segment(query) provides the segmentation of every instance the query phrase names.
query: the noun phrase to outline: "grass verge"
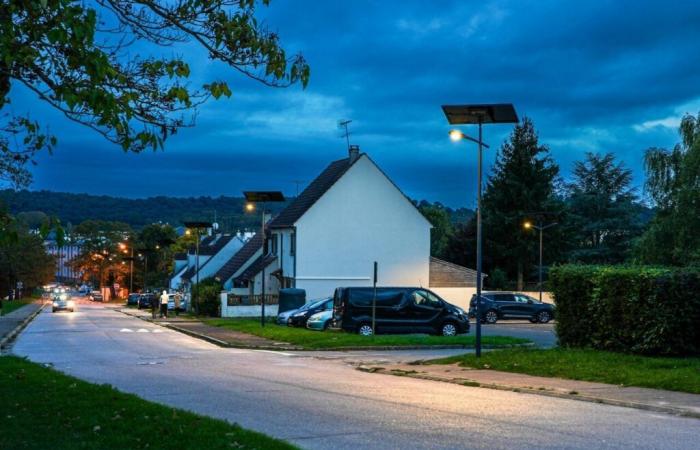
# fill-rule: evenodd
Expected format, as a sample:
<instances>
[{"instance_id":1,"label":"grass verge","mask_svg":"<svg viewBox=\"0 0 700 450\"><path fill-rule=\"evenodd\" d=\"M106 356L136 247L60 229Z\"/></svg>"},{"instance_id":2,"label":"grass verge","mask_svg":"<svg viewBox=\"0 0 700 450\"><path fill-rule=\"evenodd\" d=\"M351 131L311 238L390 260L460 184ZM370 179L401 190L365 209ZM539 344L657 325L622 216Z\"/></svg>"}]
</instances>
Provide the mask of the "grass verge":
<instances>
[{"instance_id":1,"label":"grass verge","mask_svg":"<svg viewBox=\"0 0 700 450\"><path fill-rule=\"evenodd\" d=\"M484 353L479 360L473 355L462 355L429 362L439 364L451 364L457 362L462 366L480 369L488 369L548 377L552 377L597 382L625 386L643 387L700 394L700 358L682 358L650 357L624 354L585 349L571 349L557 348L544 350L516 348Z\"/></svg>"},{"instance_id":2,"label":"grass verge","mask_svg":"<svg viewBox=\"0 0 700 450\"><path fill-rule=\"evenodd\" d=\"M8 301L2 301L2 307L0 310L0 316L5 315L22 307L33 302L36 299L30 298L23 298L23 299Z\"/></svg>"},{"instance_id":3,"label":"grass verge","mask_svg":"<svg viewBox=\"0 0 700 450\"><path fill-rule=\"evenodd\" d=\"M432 345L456 345L473 346L475 339L473 335L465 335L448 337L425 335L379 335L371 337L366 337L337 330L329 330L322 332L279 325L269 321L263 329L260 325L259 319L235 318L237 319L203 319L204 323L215 326L242 332L278 341L286 342L310 349L375 346L409 346ZM502 336L483 336L482 341L483 345L498 347L505 347L529 343L530 341L526 339Z\"/></svg>"},{"instance_id":4,"label":"grass verge","mask_svg":"<svg viewBox=\"0 0 700 450\"><path fill-rule=\"evenodd\" d=\"M107 385L91 384L17 357L2 356L0 363L0 449L189 449L290 449L297 448L286 443L223 421L156 404L119 391Z\"/></svg>"}]
</instances>

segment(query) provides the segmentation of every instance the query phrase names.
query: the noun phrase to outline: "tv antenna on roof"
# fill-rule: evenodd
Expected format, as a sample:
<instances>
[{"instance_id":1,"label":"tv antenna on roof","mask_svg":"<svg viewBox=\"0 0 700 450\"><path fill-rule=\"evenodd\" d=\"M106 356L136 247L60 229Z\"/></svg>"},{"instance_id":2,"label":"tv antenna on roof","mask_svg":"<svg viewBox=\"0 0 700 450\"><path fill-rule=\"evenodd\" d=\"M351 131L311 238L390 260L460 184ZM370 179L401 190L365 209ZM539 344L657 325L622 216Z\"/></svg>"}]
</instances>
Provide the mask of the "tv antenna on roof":
<instances>
[{"instance_id":1,"label":"tv antenna on roof","mask_svg":"<svg viewBox=\"0 0 700 450\"><path fill-rule=\"evenodd\" d=\"M348 125L353 121L349 119L340 119L338 122L338 128L342 130L343 130L343 134L341 134L340 138L345 137L346 139L348 149L348 151L350 147L349 138L350 134Z\"/></svg>"}]
</instances>

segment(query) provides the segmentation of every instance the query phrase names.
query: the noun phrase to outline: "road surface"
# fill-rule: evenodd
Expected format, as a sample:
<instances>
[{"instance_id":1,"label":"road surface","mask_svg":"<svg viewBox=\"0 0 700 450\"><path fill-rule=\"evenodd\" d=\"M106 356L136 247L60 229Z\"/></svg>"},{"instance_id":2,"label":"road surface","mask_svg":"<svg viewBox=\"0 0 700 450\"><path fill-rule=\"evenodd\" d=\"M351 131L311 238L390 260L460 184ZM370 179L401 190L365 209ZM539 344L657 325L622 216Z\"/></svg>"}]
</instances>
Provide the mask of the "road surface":
<instances>
[{"instance_id":1,"label":"road surface","mask_svg":"<svg viewBox=\"0 0 700 450\"><path fill-rule=\"evenodd\" d=\"M42 312L22 334L12 349L14 353L40 363L50 363L58 370L97 383L107 383L150 400L220 418L290 441L304 448L319 449L377 448L381 449L508 448L596 449L601 448L672 449L697 448L699 420L584 402L455 385L424 380L366 373L355 370L351 363L363 360L394 360L417 355L424 357L426 352L372 352L365 356L361 353L290 353L219 348L210 344L97 305L84 305L75 314ZM442 350L434 354L443 356L454 352Z\"/></svg>"}]
</instances>

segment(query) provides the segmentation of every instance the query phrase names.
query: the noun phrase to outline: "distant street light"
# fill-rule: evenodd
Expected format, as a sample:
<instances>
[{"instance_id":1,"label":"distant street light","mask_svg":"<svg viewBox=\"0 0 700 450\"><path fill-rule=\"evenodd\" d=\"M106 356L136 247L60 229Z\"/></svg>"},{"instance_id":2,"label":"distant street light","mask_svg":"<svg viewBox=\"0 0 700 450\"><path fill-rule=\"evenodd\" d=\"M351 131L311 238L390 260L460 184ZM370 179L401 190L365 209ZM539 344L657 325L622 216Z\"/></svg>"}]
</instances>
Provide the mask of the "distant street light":
<instances>
[{"instance_id":1,"label":"distant street light","mask_svg":"<svg viewBox=\"0 0 700 450\"><path fill-rule=\"evenodd\" d=\"M559 224L557 222L553 222L546 225L542 223L542 214L538 218L538 224L536 225L529 221L525 221L522 226L526 229L534 229L539 231L539 262L538 275L539 297L539 301L542 302L543 290L543 231Z\"/></svg>"},{"instance_id":2,"label":"distant street light","mask_svg":"<svg viewBox=\"0 0 700 450\"><path fill-rule=\"evenodd\" d=\"M255 208L255 203L261 203L261 252L262 270L261 274L262 278L261 291L261 326L264 327L265 317L265 245L265 203L270 202L284 202L285 200L284 195L279 191L245 191L244 195L247 202L245 209L251 213Z\"/></svg>"},{"instance_id":3,"label":"distant street light","mask_svg":"<svg viewBox=\"0 0 700 450\"><path fill-rule=\"evenodd\" d=\"M200 230L210 228L214 225L210 222L200 221L198 222L184 222L184 224L187 229L185 234L190 234L190 229L194 229L196 233L196 283L193 298L192 304L194 305L195 313L198 314L199 312L199 294L198 296L199 288L199 254L200 234Z\"/></svg>"},{"instance_id":4,"label":"distant street light","mask_svg":"<svg viewBox=\"0 0 700 450\"><path fill-rule=\"evenodd\" d=\"M518 117L512 104L480 104L478 105L443 105L442 109L449 123L454 125L469 124L478 124L478 140L466 135L458 130L450 130L450 138L454 141L466 139L478 144L477 207L477 270L476 283L477 287L476 298L476 356L481 357L481 316L482 266L482 232L481 228L482 214L481 202L482 192L482 147L489 147L483 143L482 125L492 123L518 123Z\"/></svg>"}]
</instances>

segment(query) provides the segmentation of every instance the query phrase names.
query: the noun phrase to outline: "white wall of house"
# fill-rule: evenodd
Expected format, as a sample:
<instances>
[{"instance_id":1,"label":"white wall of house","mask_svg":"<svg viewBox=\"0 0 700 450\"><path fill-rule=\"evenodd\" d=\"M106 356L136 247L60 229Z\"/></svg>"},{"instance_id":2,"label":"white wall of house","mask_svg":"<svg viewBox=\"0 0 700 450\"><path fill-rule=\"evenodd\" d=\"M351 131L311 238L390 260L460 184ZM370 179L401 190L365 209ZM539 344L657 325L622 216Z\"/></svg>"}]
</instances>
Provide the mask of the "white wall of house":
<instances>
[{"instance_id":1,"label":"white wall of house","mask_svg":"<svg viewBox=\"0 0 700 450\"><path fill-rule=\"evenodd\" d=\"M281 229L279 230L274 230L272 233L273 236L277 235L277 251L275 254L279 259L279 268L281 268L285 277L294 278L294 259L291 253L293 237L293 229Z\"/></svg>"},{"instance_id":2,"label":"white wall of house","mask_svg":"<svg viewBox=\"0 0 700 450\"><path fill-rule=\"evenodd\" d=\"M240 238L234 237L218 252L214 255L208 258L205 266L200 259L200 270L199 277L200 281L213 276L234 254L240 250L244 243ZM194 280L196 276L192 278Z\"/></svg>"},{"instance_id":3,"label":"white wall of house","mask_svg":"<svg viewBox=\"0 0 700 450\"><path fill-rule=\"evenodd\" d=\"M180 289L182 283L182 279L181 277L183 273L187 270L187 265L185 264L181 265L180 269L176 271L174 276L170 279L170 289L172 290L176 290Z\"/></svg>"},{"instance_id":4,"label":"white wall of house","mask_svg":"<svg viewBox=\"0 0 700 450\"><path fill-rule=\"evenodd\" d=\"M362 156L296 223L297 256L296 277L296 287L306 289L308 298L318 298L332 295L337 286L371 286L374 260L379 264L379 286L429 286L430 234L431 225L385 175L366 156Z\"/></svg>"},{"instance_id":5,"label":"white wall of house","mask_svg":"<svg viewBox=\"0 0 700 450\"><path fill-rule=\"evenodd\" d=\"M476 292L476 287L432 287L428 289L433 292L447 302L460 307L466 311L469 309L469 303L472 297Z\"/></svg>"},{"instance_id":6,"label":"white wall of house","mask_svg":"<svg viewBox=\"0 0 700 450\"><path fill-rule=\"evenodd\" d=\"M280 285L276 277L269 276L271 273L278 268L277 262L274 262L267 266L264 271L265 275L265 292L267 295L279 293ZM262 271L255 275L253 280L251 280L249 287L252 287L252 295L258 295L262 293L262 276L263 272Z\"/></svg>"}]
</instances>

